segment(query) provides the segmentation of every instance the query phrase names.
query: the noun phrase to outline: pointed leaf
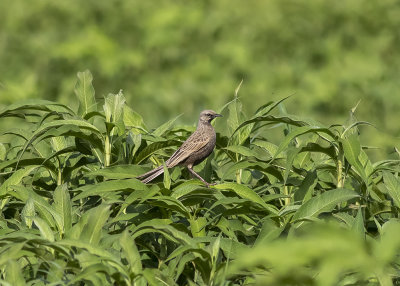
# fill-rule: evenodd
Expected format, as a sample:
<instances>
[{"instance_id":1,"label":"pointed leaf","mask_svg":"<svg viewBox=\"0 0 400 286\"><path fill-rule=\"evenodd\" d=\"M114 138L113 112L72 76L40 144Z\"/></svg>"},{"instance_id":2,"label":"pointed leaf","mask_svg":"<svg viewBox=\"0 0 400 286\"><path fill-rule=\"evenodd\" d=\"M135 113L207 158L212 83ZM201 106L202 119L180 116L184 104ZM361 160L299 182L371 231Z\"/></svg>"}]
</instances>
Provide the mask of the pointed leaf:
<instances>
[{"instance_id":1,"label":"pointed leaf","mask_svg":"<svg viewBox=\"0 0 400 286\"><path fill-rule=\"evenodd\" d=\"M80 236L80 239L93 245L97 245L101 239L102 229L104 225L108 219L110 214L110 205L101 205L91 210L90 211L87 224Z\"/></svg>"},{"instance_id":2,"label":"pointed leaf","mask_svg":"<svg viewBox=\"0 0 400 286\"><path fill-rule=\"evenodd\" d=\"M67 113L71 115L75 113L68 107L62 104L46 100L34 99L25 99L23 101L9 105L4 109L0 113L0 118L9 116L13 115L13 111L27 111L32 110L52 112L52 111L59 112Z\"/></svg>"},{"instance_id":3,"label":"pointed leaf","mask_svg":"<svg viewBox=\"0 0 400 286\"><path fill-rule=\"evenodd\" d=\"M74 201L91 196L97 195L98 196L102 196L106 195L111 192L131 190L148 190L147 185L143 183L136 179L129 179L127 180L114 180L106 181L96 184L90 185L86 185L72 191L73 193L79 190L82 192L78 195L71 199Z\"/></svg>"},{"instance_id":4,"label":"pointed leaf","mask_svg":"<svg viewBox=\"0 0 400 286\"><path fill-rule=\"evenodd\" d=\"M78 80L75 86L75 93L79 101L78 114L82 117L91 112L96 111L97 108L95 98L95 92L92 83L93 77L90 71L86 69L86 71L77 73Z\"/></svg>"},{"instance_id":5,"label":"pointed leaf","mask_svg":"<svg viewBox=\"0 0 400 286\"><path fill-rule=\"evenodd\" d=\"M364 221L363 217L362 210L363 209L359 208L356 216L351 227L351 230L358 234L362 239L365 239L365 237Z\"/></svg>"},{"instance_id":6,"label":"pointed leaf","mask_svg":"<svg viewBox=\"0 0 400 286\"><path fill-rule=\"evenodd\" d=\"M13 185L19 185L22 179L30 174L34 169L38 168L38 166L28 166L28 167L21 169L20 169L16 171L6 180L3 183L0 187L0 196L2 196L7 192L7 188Z\"/></svg>"},{"instance_id":7,"label":"pointed leaf","mask_svg":"<svg viewBox=\"0 0 400 286\"><path fill-rule=\"evenodd\" d=\"M37 139L42 136L42 138L49 137L60 136L70 132L71 130L75 129L75 131L79 133L81 129L90 131L96 136L100 139L102 139L102 135L100 131L93 125L83 120L71 119L67 119L65 120L58 120L46 123L41 126L34 132L29 140L25 144L18 158L19 161L22 157L22 156L28 147ZM62 132L51 132L56 131L56 128L61 128ZM46 132L49 132L48 136L45 136Z\"/></svg>"},{"instance_id":8,"label":"pointed leaf","mask_svg":"<svg viewBox=\"0 0 400 286\"><path fill-rule=\"evenodd\" d=\"M328 212L334 209L337 204L360 196L355 191L344 189L333 189L335 190L330 190L323 193L322 194L312 198L306 202L302 205L300 207L296 212L292 218L292 221L295 221L312 218L323 212Z\"/></svg>"},{"instance_id":9,"label":"pointed leaf","mask_svg":"<svg viewBox=\"0 0 400 286\"><path fill-rule=\"evenodd\" d=\"M167 190L170 190L171 184L171 179L169 171L164 162L163 166L164 174L163 181L164 185Z\"/></svg>"},{"instance_id":10,"label":"pointed leaf","mask_svg":"<svg viewBox=\"0 0 400 286\"><path fill-rule=\"evenodd\" d=\"M229 183L225 183L219 184L214 186L215 188L220 190L224 190L228 189L233 191L238 195L241 197L249 200L260 205L270 212L276 214L277 214L277 211L270 205L266 204L260 196L255 192L251 189L246 186L239 184L235 183L231 183L227 182Z\"/></svg>"},{"instance_id":11,"label":"pointed leaf","mask_svg":"<svg viewBox=\"0 0 400 286\"><path fill-rule=\"evenodd\" d=\"M304 126L293 129L293 131L289 133L281 143L273 157L273 159L277 158L283 150L287 148L292 141L292 140L301 135L308 133L324 133L333 137L333 136L332 132L328 129L327 128L313 127L307 126Z\"/></svg>"},{"instance_id":12,"label":"pointed leaf","mask_svg":"<svg viewBox=\"0 0 400 286\"><path fill-rule=\"evenodd\" d=\"M119 241L126 258L128 261L131 272L137 275L142 271L142 266L140 254L135 243L134 239L130 236L128 231L127 230L122 233L122 234Z\"/></svg>"},{"instance_id":13,"label":"pointed leaf","mask_svg":"<svg viewBox=\"0 0 400 286\"><path fill-rule=\"evenodd\" d=\"M52 242L54 241L54 236L53 232L48 224L42 219L38 217L34 217L33 220L35 224L39 229L42 237Z\"/></svg>"},{"instance_id":14,"label":"pointed leaf","mask_svg":"<svg viewBox=\"0 0 400 286\"><path fill-rule=\"evenodd\" d=\"M105 102L103 106L107 123L111 123L118 128L118 134L121 134L120 135L125 131L125 127L123 118L124 114L125 98L123 95L121 89L118 94L110 94L105 98ZM114 132L110 132L111 136ZM108 129L111 131L112 128Z\"/></svg>"},{"instance_id":15,"label":"pointed leaf","mask_svg":"<svg viewBox=\"0 0 400 286\"><path fill-rule=\"evenodd\" d=\"M22 270L18 262L13 259L9 259L7 263L3 273L5 280L6 283L2 284L5 285L16 285L21 286L26 285L26 284Z\"/></svg>"},{"instance_id":16,"label":"pointed leaf","mask_svg":"<svg viewBox=\"0 0 400 286\"><path fill-rule=\"evenodd\" d=\"M7 150L4 144L2 143L0 143L0 161L4 161L6 157L7 153Z\"/></svg>"},{"instance_id":17,"label":"pointed leaf","mask_svg":"<svg viewBox=\"0 0 400 286\"><path fill-rule=\"evenodd\" d=\"M348 161L355 169L366 183L367 179L365 171L359 159L359 156L361 152L361 148L359 140L357 134L353 134L348 137L341 140L345 157Z\"/></svg>"},{"instance_id":18,"label":"pointed leaf","mask_svg":"<svg viewBox=\"0 0 400 286\"><path fill-rule=\"evenodd\" d=\"M53 196L54 200L54 208L56 212L60 215L63 222L63 233L67 232L71 229L72 225L72 208L70 196L66 184L57 187L55 191Z\"/></svg>"},{"instance_id":19,"label":"pointed leaf","mask_svg":"<svg viewBox=\"0 0 400 286\"><path fill-rule=\"evenodd\" d=\"M138 164L153 154L157 151L173 146L177 146L182 143L181 142L174 140L165 140L167 141L155 142L147 146L137 155L135 159L135 163Z\"/></svg>"},{"instance_id":20,"label":"pointed leaf","mask_svg":"<svg viewBox=\"0 0 400 286\"><path fill-rule=\"evenodd\" d=\"M22 186L12 186L8 194L24 202L28 201L31 197L33 200L35 205L35 209L41 218L45 220L47 224L53 227L57 227L58 231L62 231L63 227L63 223L61 217L50 205L43 197L37 194L31 189L26 188Z\"/></svg>"},{"instance_id":21,"label":"pointed leaf","mask_svg":"<svg viewBox=\"0 0 400 286\"><path fill-rule=\"evenodd\" d=\"M400 208L400 179L392 174L388 172L383 172L383 178L385 185L386 188L389 194L393 200L393 202L396 207Z\"/></svg>"},{"instance_id":22,"label":"pointed leaf","mask_svg":"<svg viewBox=\"0 0 400 286\"><path fill-rule=\"evenodd\" d=\"M35 211L34 200L31 198L29 198L26 203L22 211L22 217L25 224L28 228L30 228L32 227L33 219L34 215L35 217Z\"/></svg>"},{"instance_id":23,"label":"pointed leaf","mask_svg":"<svg viewBox=\"0 0 400 286\"><path fill-rule=\"evenodd\" d=\"M170 120L163 124L153 131L153 134L158 137L163 135L174 123L181 115L178 116Z\"/></svg>"},{"instance_id":24,"label":"pointed leaf","mask_svg":"<svg viewBox=\"0 0 400 286\"><path fill-rule=\"evenodd\" d=\"M124 105L124 110L123 119L125 126L130 127L136 127L131 131L135 133L133 134L139 134L138 130L142 130L147 131L147 127L144 123L142 116L133 110L133 109L126 105Z\"/></svg>"}]
</instances>

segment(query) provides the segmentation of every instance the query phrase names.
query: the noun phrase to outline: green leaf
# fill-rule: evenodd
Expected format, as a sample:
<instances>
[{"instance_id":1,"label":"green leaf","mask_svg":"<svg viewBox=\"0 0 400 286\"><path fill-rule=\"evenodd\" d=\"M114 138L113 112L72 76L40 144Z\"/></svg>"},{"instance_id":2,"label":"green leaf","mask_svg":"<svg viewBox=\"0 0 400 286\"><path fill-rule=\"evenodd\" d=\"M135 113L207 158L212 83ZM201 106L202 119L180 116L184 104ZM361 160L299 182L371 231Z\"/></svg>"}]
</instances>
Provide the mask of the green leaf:
<instances>
[{"instance_id":1,"label":"green leaf","mask_svg":"<svg viewBox=\"0 0 400 286\"><path fill-rule=\"evenodd\" d=\"M40 166L46 168L50 171L55 174L57 170L57 168L53 165L49 159L51 157L47 158L33 157L34 158L30 158L18 160L18 158L4 161L5 162L0 163L0 170L3 170L10 167L16 167L18 163L19 168L26 167L30 167L34 165L38 167Z\"/></svg>"},{"instance_id":2,"label":"green leaf","mask_svg":"<svg viewBox=\"0 0 400 286\"><path fill-rule=\"evenodd\" d=\"M159 286L160 284L160 278L155 275L155 273L157 270L158 269L145 268L143 272L144 278L145 278L148 285L153 286ZM166 285L168 285L167 283Z\"/></svg>"},{"instance_id":3,"label":"green leaf","mask_svg":"<svg viewBox=\"0 0 400 286\"><path fill-rule=\"evenodd\" d=\"M212 251L211 252L212 263L215 264L217 261L220 248L221 234L218 235L218 236L212 244L211 247Z\"/></svg>"},{"instance_id":4,"label":"green leaf","mask_svg":"<svg viewBox=\"0 0 400 286\"><path fill-rule=\"evenodd\" d=\"M131 131L135 134L139 134L138 130L147 131L147 127L144 123L142 116L140 115L127 105L125 103L123 113L124 111L123 118L123 119L125 126L130 127L134 127Z\"/></svg>"},{"instance_id":5,"label":"green leaf","mask_svg":"<svg viewBox=\"0 0 400 286\"><path fill-rule=\"evenodd\" d=\"M153 134L158 137L162 136L174 123L181 115L178 116L168 121L157 128L153 131Z\"/></svg>"},{"instance_id":6,"label":"green leaf","mask_svg":"<svg viewBox=\"0 0 400 286\"><path fill-rule=\"evenodd\" d=\"M171 209L176 211L188 218L190 217L190 214L187 208L178 200L172 197L166 196L158 196L156 197L148 198L147 201L149 204L159 206L165 209Z\"/></svg>"},{"instance_id":7,"label":"green leaf","mask_svg":"<svg viewBox=\"0 0 400 286\"><path fill-rule=\"evenodd\" d=\"M117 125L118 130L118 134L122 134L125 130L124 119L123 121L124 112L124 108L126 100L122 93L121 89L118 94L110 94L105 98L105 102L103 106L104 112L105 112L106 122L115 124L116 127ZM111 134L113 134L112 131Z\"/></svg>"},{"instance_id":8,"label":"green leaf","mask_svg":"<svg viewBox=\"0 0 400 286\"><path fill-rule=\"evenodd\" d=\"M397 257L398 250L400 246L400 240L398 239L400 236L400 219L392 218L383 224L382 228L382 232L379 243L375 244L374 247L373 252L376 259L376 263L383 263L380 265L385 265L389 262L393 260L396 255Z\"/></svg>"},{"instance_id":9,"label":"green leaf","mask_svg":"<svg viewBox=\"0 0 400 286\"><path fill-rule=\"evenodd\" d=\"M193 260L197 257L201 256L204 259L210 259L210 254L206 250L199 248L194 248L193 246L187 245L182 245L184 246L180 246L171 253L166 260L167 261L168 261L182 255L182 254L186 253L190 253L194 254L193 256Z\"/></svg>"},{"instance_id":10,"label":"green leaf","mask_svg":"<svg viewBox=\"0 0 400 286\"><path fill-rule=\"evenodd\" d=\"M73 115L74 113L70 108L62 104L46 100L34 99L25 99L23 101L9 105L4 109L0 113L0 118L3 117L12 116L14 111L33 111L31 110L39 111L54 112L52 111L63 113L67 113Z\"/></svg>"},{"instance_id":11,"label":"green leaf","mask_svg":"<svg viewBox=\"0 0 400 286\"><path fill-rule=\"evenodd\" d=\"M235 134L240 129L250 124L261 122L278 123L282 123L291 125L296 126L303 126L308 125L307 123L301 120L294 119L288 116L279 116L268 115L264 116L258 116L249 120L245 121L238 126L235 130L233 134Z\"/></svg>"},{"instance_id":12,"label":"green leaf","mask_svg":"<svg viewBox=\"0 0 400 286\"><path fill-rule=\"evenodd\" d=\"M129 233L126 229L122 234L119 241L122 249L129 264L128 263L131 272L137 275L141 273L142 269L142 267L141 258L138 250L134 240L129 234Z\"/></svg>"},{"instance_id":13,"label":"green leaf","mask_svg":"<svg viewBox=\"0 0 400 286\"><path fill-rule=\"evenodd\" d=\"M359 159L359 156L361 152L361 148L357 134L353 134L348 137L341 140L345 157L347 160L355 169L362 178L364 182L367 182L367 177L364 169Z\"/></svg>"},{"instance_id":14,"label":"green leaf","mask_svg":"<svg viewBox=\"0 0 400 286\"><path fill-rule=\"evenodd\" d=\"M328 212L334 209L337 204L350 200L359 196L355 191L344 189L333 189L335 190L330 190L323 193L322 194L312 198L306 202L302 205L300 207L296 212L292 218L292 221L297 221L307 219L314 217L323 212Z\"/></svg>"},{"instance_id":15,"label":"green leaf","mask_svg":"<svg viewBox=\"0 0 400 286\"><path fill-rule=\"evenodd\" d=\"M0 197L6 194L8 187L15 185L19 185L23 178L29 175L34 169L38 168L38 166L28 166L28 167L21 169L20 169L16 171L6 180L3 183L0 187Z\"/></svg>"},{"instance_id":16,"label":"green leaf","mask_svg":"<svg viewBox=\"0 0 400 286\"><path fill-rule=\"evenodd\" d=\"M110 249L105 249L89 242L82 240L64 239L57 242L57 245L66 247L71 248L76 248L80 252L81 249L85 249L90 253L100 258L103 264L111 265L119 272L125 277L129 277L129 273L127 273L126 268L122 265L120 257L118 257L111 252ZM83 271L79 268L79 272ZM103 285L105 284L100 284Z\"/></svg>"},{"instance_id":17,"label":"green leaf","mask_svg":"<svg viewBox=\"0 0 400 286\"><path fill-rule=\"evenodd\" d=\"M193 247L197 246L194 240L185 233L177 229L170 225L172 221L168 219L151 219L153 220L146 221L142 223L136 227L132 230L134 239L139 236L146 233L156 233L154 232L160 233L170 240L179 243L183 245L190 245Z\"/></svg>"},{"instance_id":18,"label":"green leaf","mask_svg":"<svg viewBox=\"0 0 400 286\"><path fill-rule=\"evenodd\" d=\"M135 178L139 175L143 174L145 172L143 167L142 166L134 165L130 165L118 164L120 165L111 166L90 172L86 173L84 177L90 178L94 178L98 176L100 176L104 177L108 179L131 179Z\"/></svg>"},{"instance_id":19,"label":"green leaf","mask_svg":"<svg viewBox=\"0 0 400 286\"><path fill-rule=\"evenodd\" d=\"M228 108L229 114L227 120L227 124L230 130L231 135L232 134L240 123L241 119L240 116L241 118L242 105L236 94L233 100L229 103Z\"/></svg>"},{"instance_id":20,"label":"green leaf","mask_svg":"<svg viewBox=\"0 0 400 286\"><path fill-rule=\"evenodd\" d=\"M242 122L245 120L245 116L242 110L242 104L238 97L237 98L237 93L240 87L240 84L235 92L235 98L229 103L228 107L229 113L227 121L227 124L231 135L230 140L230 144L242 145L245 141L250 135L254 124L250 124L236 133L235 131L240 124Z\"/></svg>"},{"instance_id":21,"label":"green leaf","mask_svg":"<svg viewBox=\"0 0 400 286\"><path fill-rule=\"evenodd\" d=\"M353 231L363 239L365 239L364 218L363 220L362 208L359 208L356 216L351 227L352 232Z\"/></svg>"},{"instance_id":22,"label":"green leaf","mask_svg":"<svg viewBox=\"0 0 400 286\"><path fill-rule=\"evenodd\" d=\"M50 143L51 141L51 145L54 151L58 152L67 148L68 147L69 147L67 143L66 138L63 136L59 136L57 137L52 137Z\"/></svg>"},{"instance_id":23,"label":"green leaf","mask_svg":"<svg viewBox=\"0 0 400 286\"><path fill-rule=\"evenodd\" d=\"M46 221L46 223L52 227L57 227L58 231L62 232L63 226L63 222L61 217L49 204L43 197L37 194L31 189L26 188L22 186L12 186L10 191L8 193L9 195L14 197L26 203L31 197L33 200L35 205L35 209L38 213L40 217Z\"/></svg>"},{"instance_id":24,"label":"green leaf","mask_svg":"<svg viewBox=\"0 0 400 286\"><path fill-rule=\"evenodd\" d=\"M6 284L8 282L10 286L16 285L21 286L26 285L26 284L22 270L18 262L13 259L9 259L7 263L3 273L5 280ZM2 283L4 285L8 285L3 283Z\"/></svg>"},{"instance_id":25,"label":"green leaf","mask_svg":"<svg viewBox=\"0 0 400 286\"><path fill-rule=\"evenodd\" d=\"M164 185L167 190L170 190L171 184L171 179L169 171L164 162L163 166L164 174L163 181Z\"/></svg>"},{"instance_id":26,"label":"green leaf","mask_svg":"<svg viewBox=\"0 0 400 286\"><path fill-rule=\"evenodd\" d=\"M73 129L76 133L83 132L80 130L86 130L91 132L100 139L102 139L102 135L100 131L93 125L83 120L71 119L67 119L63 120L58 120L46 123L41 126L37 129L35 131L32 135L30 139L26 142L18 158L19 161L26 150L34 141L40 137L44 138L49 137L59 136L70 133ZM56 129L61 127L61 132L53 132L58 130Z\"/></svg>"},{"instance_id":27,"label":"green leaf","mask_svg":"<svg viewBox=\"0 0 400 286\"><path fill-rule=\"evenodd\" d=\"M153 197L157 194L159 193L159 189L157 187L153 187L149 190L148 188L141 190L136 190L129 195L128 196L124 201L118 214L119 215L120 215L124 212L125 212L127 207L137 201L139 201L137 204L144 202Z\"/></svg>"},{"instance_id":28,"label":"green leaf","mask_svg":"<svg viewBox=\"0 0 400 286\"><path fill-rule=\"evenodd\" d=\"M42 237L52 242L54 241L54 236L53 232L48 224L42 219L38 217L34 217L33 220L36 226L38 227Z\"/></svg>"},{"instance_id":29,"label":"green leaf","mask_svg":"<svg viewBox=\"0 0 400 286\"><path fill-rule=\"evenodd\" d=\"M306 177L304 178L299 187L294 193L294 201L296 202L303 201L308 200L306 199L312 195L309 195L313 190L318 181L317 173L314 169L313 171L307 173Z\"/></svg>"},{"instance_id":30,"label":"green leaf","mask_svg":"<svg viewBox=\"0 0 400 286\"><path fill-rule=\"evenodd\" d=\"M105 285L105 284L107 280L102 277L103 279L99 278L99 273L109 273L110 271L110 267L105 263L104 262L94 263L93 259L90 263L92 264L87 265L83 268L81 272L74 276L72 280L68 281L70 285L89 284L89 283L86 282L93 282L89 285Z\"/></svg>"},{"instance_id":31,"label":"green leaf","mask_svg":"<svg viewBox=\"0 0 400 286\"><path fill-rule=\"evenodd\" d=\"M81 234L80 237L81 240L89 243L92 245L97 245L101 238L102 233L102 229L104 225L108 219L110 214L110 205L100 205L93 209L88 212L88 221Z\"/></svg>"},{"instance_id":32,"label":"green leaf","mask_svg":"<svg viewBox=\"0 0 400 286\"><path fill-rule=\"evenodd\" d=\"M177 146L182 143L181 142L174 140L165 140L167 141L155 142L147 146L137 155L135 159L135 163L138 164L153 154L157 151L173 146Z\"/></svg>"},{"instance_id":33,"label":"green leaf","mask_svg":"<svg viewBox=\"0 0 400 286\"><path fill-rule=\"evenodd\" d=\"M98 196L104 196L111 192L121 191L128 190L148 190L147 185L143 183L136 179L129 179L127 180L113 180L102 182L97 184L87 185L83 186L72 191L73 193L79 190L82 192L78 195L71 199L74 201L91 196L97 195Z\"/></svg>"},{"instance_id":34,"label":"green leaf","mask_svg":"<svg viewBox=\"0 0 400 286\"><path fill-rule=\"evenodd\" d=\"M189 221L190 225L190 229L193 237L199 237L206 236L206 232L205 228L207 224L207 219L204 217L198 217L196 218L191 218Z\"/></svg>"},{"instance_id":35,"label":"green leaf","mask_svg":"<svg viewBox=\"0 0 400 286\"><path fill-rule=\"evenodd\" d=\"M277 211L270 205L266 204L258 194L251 189L246 186L240 184L227 182L229 183L225 183L219 184L214 186L214 188L221 190L231 190L235 192L236 194L245 199L247 199L257 204L258 204L270 212L277 215Z\"/></svg>"},{"instance_id":36,"label":"green leaf","mask_svg":"<svg viewBox=\"0 0 400 286\"><path fill-rule=\"evenodd\" d=\"M257 140L251 143L259 147L264 149L269 153L271 157L277 152L278 148L278 146L270 142L261 140Z\"/></svg>"},{"instance_id":37,"label":"green leaf","mask_svg":"<svg viewBox=\"0 0 400 286\"><path fill-rule=\"evenodd\" d=\"M2 143L0 143L0 161L6 160L5 159L7 154L7 150L4 144Z\"/></svg>"},{"instance_id":38,"label":"green leaf","mask_svg":"<svg viewBox=\"0 0 400 286\"><path fill-rule=\"evenodd\" d=\"M93 77L90 71L88 70L82 72L78 72L77 75L78 79L75 86L75 93L79 101L78 114L82 117L89 113L97 110L96 102L95 97L95 92L92 83Z\"/></svg>"},{"instance_id":39,"label":"green leaf","mask_svg":"<svg viewBox=\"0 0 400 286\"><path fill-rule=\"evenodd\" d=\"M256 155L254 151L247 147L239 145L232 145L230 146L225 147L227 148L223 148L223 149L248 157L256 157Z\"/></svg>"},{"instance_id":40,"label":"green leaf","mask_svg":"<svg viewBox=\"0 0 400 286\"><path fill-rule=\"evenodd\" d=\"M196 191L198 190L201 192L205 192L209 193L213 192L210 188L205 188L203 184L199 185L199 182L196 180L188 180L175 187L172 192L171 197L178 199L179 199L187 195L189 195L194 192L196 196Z\"/></svg>"},{"instance_id":41,"label":"green leaf","mask_svg":"<svg viewBox=\"0 0 400 286\"><path fill-rule=\"evenodd\" d=\"M127 140L126 138L128 149L130 152L128 156L131 158L135 157L136 153L141 145L142 143L142 135L140 134L135 134L131 129L128 133ZM129 160L132 161L132 159Z\"/></svg>"},{"instance_id":42,"label":"green leaf","mask_svg":"<svg viewBox=\"0 0 400 286\"><path fill-rule=\"evenodd\" d=\"M23 209L22 210L22 218L25 224L28 228L30 228L32 227L33 219L34 215L35 217L35 213L34 200L31 198L29 198L26 203Z\"/></svg>"},{"instance_id":43,"label":"green leaf","mask_svg":"<svg viewBox=\"0 0 400 286\"><path fill-rule=\"evenodd\" d=\"M312 142L308 142L306 146L302 147L300 152L305 152L309 153L310 152L321 153L325 154L334 159L336 156L336 151L334 146L332 145L331 145L328 147L324 147L318 144Z\"/></svg>"},{"instance_id":44,"label":"green leaf","mask_svg":"<svg viewBox=\"0 0 400 286\"><path fill-rule=\"evenodd\" d=\"M279 237L280 234L284 231L284 227L278 227L275 222L274 222L270 219L265 219L260 230L259 231L257 238L254 244L255 246L261 244L267 243L274 240Z\"/></svg>"},{"instance_id":45,"label":"green leaf","mask_svg":"<svg viewBox=\"0 0 400 286\"><path fill-rule=\"evenodd\" d=\"M334 135L330 130L326 128L303 126L304 127L300 127L296 128L286 136L279 146L276 152L273 157L273 159L277 158L283 150L287 148L294 138L307 133L324 133L333 137L334 137Z\"/></svg>"},{"instance_id":46,"label":"green leaf","mask_svg":"<svg viewBox=\"0 0 400 286\"><path fill-rule=\"evenodd\" d=\"M58 186L54 192L53 196L54 202L54 208L56 212L60 215L63 222L63 233L67 232L71 229L72 225L72 208L71 201L67 186L68 185L64 184L59 186ZM61 232L60 235L62 234Z\"/></svg>"},{"instance_id":47,"label":"green leaf","mask_svg":"<svg viewBox=\"0 0 400 286\"><path fill-rule=\"evenodd\" d=\"M286 152L286 161L284 173L284 184L286 184L287 178L288 178L290 173L292 170L293 163L297 155L299 154L300 150L299 148L293 147L289 147Z\"/></svg>"},{"instance_id":48,"label":"green leaf","mask_svg":"<svg viewBox=\"0 0 400 286\"><path fill-rule=\"evenodd\" d=\"M400 179L392 174L388 172L383 172L383 178L385 186L389 194L393 200L394 205L399 208L400 208Z\"/></svg>"}]
</instances>

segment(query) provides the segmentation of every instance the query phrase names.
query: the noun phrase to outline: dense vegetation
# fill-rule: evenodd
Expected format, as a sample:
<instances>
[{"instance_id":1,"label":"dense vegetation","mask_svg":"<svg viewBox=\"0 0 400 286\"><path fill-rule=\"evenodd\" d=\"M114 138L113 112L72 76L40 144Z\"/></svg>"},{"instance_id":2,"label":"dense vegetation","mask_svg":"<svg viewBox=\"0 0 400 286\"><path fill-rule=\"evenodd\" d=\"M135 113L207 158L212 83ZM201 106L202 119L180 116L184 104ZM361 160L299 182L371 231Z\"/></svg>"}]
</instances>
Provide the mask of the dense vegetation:
<instances>
[{"instance_id":1,"label":"dense vegetation","mask_svg":"<svg viewBox=\"0 0 400 286\"><path fill-rule=\"evenodd\" d=\"M109 1L78 1L31 0L27 9L25 0L0 1L0 104L2 108L18 99L38 98L51 100L70 105L71 87L74 83L76 71L90 69L94 74L98 100L111 91L123 90L128 102L145 118L148 125L154 128L179 113L184 113L178 122L195 122L193 114L205 108L219 108L232 97L232 88L243 79L242 98L247 114L252 114L258 107L257 103L280 99L294 93L296 97L287 102L287 106L299 115L314 118L324 123L343 122L349 108L361 100L358 110L359 117L374 123L377 128L364 129L361 136L365 145L378 146L383 149L368 153L371 158L385 158L400 137L400 128L398 123L400 63L400 2L396 0L363 0L331 1L318 0L296 1L290 0L244 1L237 0L199 1L166 0L156 1L113 0Z\"/></svg>"},{"instance_id":2,"label":"dense vegetation","mask_svg":"<svg viewBox=\"0 0 400 286\"><path fill-rule=\"evenodd\" d=\"M163 162L196 127L176 125L174 118L151 131L147 128L141 116L130 107L122 93L107 95L101 103L96 101L90 71L79 72L75 92L79 107L74 109L66 105L46 100L28 100L10 105L0 112L0 120L12 119L14 126L3 134L0 146L0 280L1 285L319 285L398 285L400 281L400 220L400 184L398 159L371 162L360 142L358 127L368 123L355 120L356 107L352 109L346 125L337 124L324 126L314 121L289 114L284 107L284 100L263 104L249 119L243 114L237 88L234 99L218 110L224 116L217 124L217 147L212 156L196 168L203 177L218 184L207 188L180 168L174 168L153 184L146 185L135 179L137 175ZM271 135L281 138L277 145L269 140ZM27 129L17 128L23 122Z\"/></svg>"}]
</instances>

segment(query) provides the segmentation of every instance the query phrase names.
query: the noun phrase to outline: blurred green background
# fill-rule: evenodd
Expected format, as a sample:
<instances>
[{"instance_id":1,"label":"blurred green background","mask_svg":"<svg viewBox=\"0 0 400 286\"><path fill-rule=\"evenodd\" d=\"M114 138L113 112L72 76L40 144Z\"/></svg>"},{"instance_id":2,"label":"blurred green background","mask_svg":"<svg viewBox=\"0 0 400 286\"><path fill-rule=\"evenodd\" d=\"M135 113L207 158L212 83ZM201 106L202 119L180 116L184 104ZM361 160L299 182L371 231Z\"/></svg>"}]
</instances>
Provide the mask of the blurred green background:
<instances>
[{"instance_id":1,"label":"blurred green background","mask_svg":"<svg viewBox=\"0 0 400 286\"><path fill-rule=\"evenodd\" d=\"M292 0L248 1L227 0L211 1L104 1L2 0L0 4L0 108L12 102L29 98L47 99L69 104L76 100L73 91L77 72L88 69L93 73L97 99L102 99L104 95L123 89L129 105L142 115L150 129L183 112L180 122L196 123L199 110L206 108L217 109L230 100L241 79L245 80L239 94L248 115L263 103L296 93L286 104L289 113L314 118L326 124L344 123L351 109L361 100L356 113L358 119L372 122L377 128L368 127L361 130L367 144L380 147L372 156L393 153L393 145L399 147L400 126L398 110L400 106L400 2L396 0L365 0L332 1L318 0L296 1Z\"/></svg>"}]
</instances>

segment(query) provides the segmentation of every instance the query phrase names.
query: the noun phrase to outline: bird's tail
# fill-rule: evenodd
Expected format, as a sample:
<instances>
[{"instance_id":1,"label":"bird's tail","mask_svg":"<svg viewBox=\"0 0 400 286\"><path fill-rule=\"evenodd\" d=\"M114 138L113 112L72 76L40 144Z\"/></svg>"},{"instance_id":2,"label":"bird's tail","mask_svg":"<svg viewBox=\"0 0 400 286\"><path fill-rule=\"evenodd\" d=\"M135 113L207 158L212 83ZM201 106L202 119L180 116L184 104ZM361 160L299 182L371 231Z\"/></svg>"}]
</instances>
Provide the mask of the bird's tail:
<instances>
[{"instance_id":1,"label":"bird's tail","mask_svg":"<svg viewBox=\"0 0 400 286\"><path fill-rule=\"evenodd\" d=\"M160 166L152 170L137 177L135 178L140 179L141 179L141 182L146 183L150 182L151 181L160 175L164 172L163 165Z\"/></svg>"}]
</instances>

